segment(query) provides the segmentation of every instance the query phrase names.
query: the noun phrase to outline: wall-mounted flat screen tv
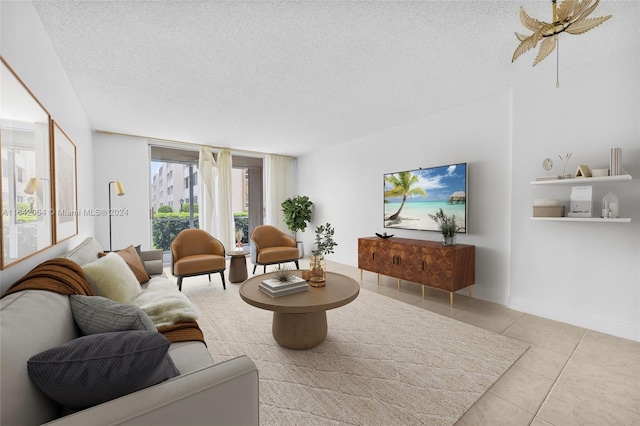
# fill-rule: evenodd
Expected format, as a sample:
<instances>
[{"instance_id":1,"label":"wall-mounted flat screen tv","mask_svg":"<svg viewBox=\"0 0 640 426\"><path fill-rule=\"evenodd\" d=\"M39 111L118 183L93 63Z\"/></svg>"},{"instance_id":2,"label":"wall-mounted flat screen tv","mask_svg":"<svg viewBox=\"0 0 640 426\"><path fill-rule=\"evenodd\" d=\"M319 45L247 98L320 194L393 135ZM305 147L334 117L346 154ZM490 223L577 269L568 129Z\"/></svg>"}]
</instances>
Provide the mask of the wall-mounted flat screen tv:
<instances>
[{"instance_id":1,"label":"wall-mounted flat screen tv","mask_svg":"<svg viewBox=\"0 0 640 426\"><path fill-rule=\"evenodd\" d=\"M467 199L467 163L455 164L384 174L384 228L433 231L440 231L439 226L429 215L435 215L441 207L443 212L449 216L455 215L456 224L460 227L460 233L467 233L468 204Z\"/></svg>"}]
</instances>

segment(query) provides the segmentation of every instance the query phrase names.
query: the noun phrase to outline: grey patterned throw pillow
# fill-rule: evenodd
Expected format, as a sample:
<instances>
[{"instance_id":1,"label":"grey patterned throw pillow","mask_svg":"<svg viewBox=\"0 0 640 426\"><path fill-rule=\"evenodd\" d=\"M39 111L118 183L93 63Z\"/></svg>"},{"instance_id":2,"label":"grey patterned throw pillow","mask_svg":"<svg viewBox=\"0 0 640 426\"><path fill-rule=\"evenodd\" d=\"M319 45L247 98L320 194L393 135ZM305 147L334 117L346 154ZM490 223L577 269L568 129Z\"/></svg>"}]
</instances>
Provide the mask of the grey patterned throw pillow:
<instances>
[{"instance_id":1,"label":"grey patterned throw pillow","mask_svg":"<svg viewBox=\"0 0 640 426\"><path fill-rule=\"evenodd\" d=\"M133 330L158 331L150 318L143 310L136 306L123 304L101 296L91 296L71 295L70 299L72 314L83 335L87 335L110 332Z\"/></svg>"},{"instance_id":2,"label":"grey patterned throw pillow","mask_svg":"<svg viewBox=\"0 0 640 426\"><path fill-rule=\"evenodd\" d=\"M63 406L76 410L81 410L148 387L179 375L180 373L167 352L170 343L160 332L134 331L103 333L80 337L60 346L44 351L28 359L28 373L30 378L43 393Z\"/></svg>"}]
</instances>

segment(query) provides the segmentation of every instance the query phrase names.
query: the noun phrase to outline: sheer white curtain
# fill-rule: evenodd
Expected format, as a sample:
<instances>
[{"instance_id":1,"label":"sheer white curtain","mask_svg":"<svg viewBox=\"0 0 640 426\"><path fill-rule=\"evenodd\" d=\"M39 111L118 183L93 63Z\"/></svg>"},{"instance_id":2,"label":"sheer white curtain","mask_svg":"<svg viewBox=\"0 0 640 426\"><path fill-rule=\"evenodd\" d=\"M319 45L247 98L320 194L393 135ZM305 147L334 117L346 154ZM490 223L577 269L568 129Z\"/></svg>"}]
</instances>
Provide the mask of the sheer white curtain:
<instances>
[{"instance_id":1,"label":"sheer white curtain","mask_svg":"<svg viewBox=\"0 0 640 426\"><path fill-rule=\"evenodd\" d=\"M232 188L231 176L232 162L231 152L227 149L221 149L218 153L218 160L214 159L213 153L210 147L201 147L199 159L200 186L199 215L200 229L205 230L222 242L227 251L233 250L235 242L231 192Z\"/></svg>"},{"instance_id":2,"label":"sheer white curtain","mask_svg":"<svg viewBox=\"0 0 640 426\"><path fill-rule=\"evenodd\" d=\"M232 156L230 150L226 149L222 149L218 151L217 160L217 173L215 181L215 189L214 206L215 216L214 220L215 224L215 232L214 236L222 242L227 251L234 250L235 244L235 226L232 208Z\"/></svg>"},{"instance_id":3,"label":"sheer white curtain","mask_svg":"<svg viewBox=\"0 0 640 426\"><path fill-rule=\"evenodd\" d=\"M198 208L199 216L199 228L208 232L214 235L214 201L215 189L214 185L216 170L215 168L216 164L211 147L200 147L199 160L198 168L200 176Z\"/></svg>"},{"instance_id":4,"label":"sheer white curtain","mask_svg":"<svg viewBox=\"0 0 640 426\"><path fill-rule=\"evenodd\" d=\"M284 232L289 232L285 224L281 204L284 200L290 197L290 175L291 159L290 157L268 154L265 159L265 179L264 183L265 187L265 224L269 224L278 228Z\"/></svg>"}]
</instances>

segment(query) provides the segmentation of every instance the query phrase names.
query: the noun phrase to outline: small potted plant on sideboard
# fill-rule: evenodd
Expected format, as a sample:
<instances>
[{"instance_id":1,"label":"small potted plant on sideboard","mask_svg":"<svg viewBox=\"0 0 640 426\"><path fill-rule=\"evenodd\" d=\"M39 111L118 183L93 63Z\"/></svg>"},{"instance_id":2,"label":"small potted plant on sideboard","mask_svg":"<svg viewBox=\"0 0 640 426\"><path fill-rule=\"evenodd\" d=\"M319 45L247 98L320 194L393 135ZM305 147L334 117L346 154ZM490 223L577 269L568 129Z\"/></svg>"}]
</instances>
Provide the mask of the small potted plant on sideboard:
<instances>
[{"instance_id":1,"label":"small potted plant on sideboard","mask_svg":"<svg viewBox=\"0 0 640 426\"><path fill-rule=\"evenodd\" d=\"M460 227L456 225L455 215L447 216L443 211L441 207L438 212L434 215L430 214L429 215L440 227L442 235L441 241L443 245L448 246L456 246L456 234L460 231Z\"/></svg>"}]
</instances>

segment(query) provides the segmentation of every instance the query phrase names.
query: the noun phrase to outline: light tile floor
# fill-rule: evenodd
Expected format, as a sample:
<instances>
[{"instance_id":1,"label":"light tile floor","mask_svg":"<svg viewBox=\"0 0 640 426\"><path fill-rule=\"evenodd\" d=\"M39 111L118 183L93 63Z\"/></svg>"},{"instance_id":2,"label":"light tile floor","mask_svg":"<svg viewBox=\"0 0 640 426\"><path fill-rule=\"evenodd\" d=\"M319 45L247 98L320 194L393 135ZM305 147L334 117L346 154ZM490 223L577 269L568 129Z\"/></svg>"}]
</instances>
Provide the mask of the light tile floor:
<instances>
[{"instance_id":1,"label":"light tile floor","mask_svg":"<svg viewBox=\"0 0 640 426\"><path fill-rule=\"evenodd\" d=\"M420 285L402 281L398 292L396 279L380 275L379 286L376 274L365 271L361 274L359 268L328 261L327 270L347 275L361 282L363 288L446 316L526 342L531 347L459 421L457 425L527 425L542 426L557 425L640 425L640 343L615 337L509 309L505 306L468 297L467 289L455 294L454 307L449 307L449 293L427 289L423 300ZM308 258L300 261L300 268L308 268ZM253 267L247 258L249 277ZM183 286L187 284L196 277L184 279ZM216 273L212 278L214 283L220 279ZM227 282L227 287L240 285ZM169 268L165 268L167 275L171 277Z\"/></svg>"}]
</instances>

